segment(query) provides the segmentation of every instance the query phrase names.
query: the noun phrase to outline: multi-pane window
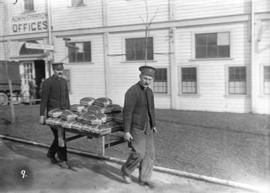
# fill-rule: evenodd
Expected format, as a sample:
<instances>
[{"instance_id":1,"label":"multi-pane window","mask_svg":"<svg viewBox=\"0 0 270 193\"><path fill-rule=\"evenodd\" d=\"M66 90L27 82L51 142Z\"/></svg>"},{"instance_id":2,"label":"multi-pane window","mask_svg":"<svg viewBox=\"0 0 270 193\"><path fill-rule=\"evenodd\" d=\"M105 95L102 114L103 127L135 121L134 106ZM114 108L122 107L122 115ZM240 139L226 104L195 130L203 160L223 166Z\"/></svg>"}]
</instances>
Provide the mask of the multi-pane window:
<instances>
[{"instance_id":1,"label":"multi-pane window","mask_svg":"<svg viewBox=\"0 0 270 193\"><path fill-rule=\"evenodd\" d=\"M34 9L34 0L24 0L24 7L25 11L33 11Z\"/></svg>"},{"instance_id":2,"label":"multi-pane window","mask_svg":"<svg viewBox=\"0 0 270 193\"><path fill-rule=\"evenodd\" d=\"M264 94L270 94L270 66L264 66L264 80L263 85L264 83L263 87L264 85Z\"/></svg>"},{"instance_id":3,"label":"multi-pane window","mask_svg":"<svg viewBox=\"0 0 270 193\"><path fill-rule=\"evenodd\" d=\"M156 72L155 78L153 84L153 91L156 93L167 93L168 91L168 87L167 72L167 68L156 68L157 71Z\"/></svg>"},{"instance_id":4,"label":"multi-pane window","mask_svg":"<svg viewBox=\"0 0 270 193\"><path fill-rule=\"evenodd\" d=\"M87 62L91 61L91 42L70 42L68 48L69 58L69 62Z\"/></svg>"},{"instance_id":5,"label":"multi-pane window","mask_svg":"<svg viewBox=\"0 0 270 193\"><path fill-rule=\"evenodd\" d=\"M186 68L182 68L181 72L183 73L181 75L182 79L182 93L185 94L197 94L197 69L194 67L184 67Z\"/></svg>"},{"instance_id":6,"label":"multi-pane window","mask_svg":"<svg viewBox=\"0 0 270 193\"><path fill-rule=\"evenodd\" d=\"M246 94L246 67L229 67L229 94Z\"/></svg>"},{"instance_id":7,"label":"multi-pane window","mask_svg":"<svg viewBox=\"0 0 270 193\"><path fill-rule=\"evenodd\" d=\"M228 32L224 32L220 33L212 33L196 34L195 37L196 54L196 58L223 58L230 57L230 33Z\"/></svg>"},{"instance_id":8,"label":"multi-pane window","mask_svg":"<svg viewBox=\"0 0 270 193\"><path fill-rule=\"evenodd\" d=\"M71 6L75 6L73 7L84 5L84 0L71 0Z\"/></svg>"},{"instance_id":9,"label":"multi-pane window","mask_svg":"<svg viewBox=\"0 0 270 193\"><path fill-rule=\"evenodd\" d=\"M145 60L146 50L146 38L128 38L130 39L126 39L126 60L130 61L137 60ZM153 60L153 39L152 37L148 37L147 40L147 60Z\"/></svg>"}]
</instances>

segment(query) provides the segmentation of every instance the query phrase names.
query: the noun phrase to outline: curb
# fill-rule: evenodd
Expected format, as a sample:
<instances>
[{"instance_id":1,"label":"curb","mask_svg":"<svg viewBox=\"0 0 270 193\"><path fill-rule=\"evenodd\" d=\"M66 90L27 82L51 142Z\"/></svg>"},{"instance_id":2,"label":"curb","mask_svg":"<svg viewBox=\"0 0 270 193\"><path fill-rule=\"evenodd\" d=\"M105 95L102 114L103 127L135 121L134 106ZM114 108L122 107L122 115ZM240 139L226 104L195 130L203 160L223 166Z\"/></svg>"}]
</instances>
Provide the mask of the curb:
<instances>
[{"instance_id":1,"label":"curb","mask_svg":"<svg viewBox=\"0 0 270 193\"><path fill-rule=\"evenodd\" d=\"M189 178L201 181L209 182L210 183L222 185L245 190L252 192L260 193L264 193L268 192L266 187L262 189L255 187L251 185L237 182L233 181L226 180L213 177L206 176L193 173L186 172L173 169L166 168L158 166L154 166L154 170L160 172L182 177ZM76 154L78 155L85 156L97 159L109 161L120 164L122 164L126 161L114 157L104 156L100 156L100 155L84 151L78 150L73 148L69 148L67 151L70 153ZM45 148L49 148L49 145L29 140L26 140L22 138L12 137L13 136L0 135L0 139L8 140L25 144L32 145Z\"/></svg>"}]
</instances>

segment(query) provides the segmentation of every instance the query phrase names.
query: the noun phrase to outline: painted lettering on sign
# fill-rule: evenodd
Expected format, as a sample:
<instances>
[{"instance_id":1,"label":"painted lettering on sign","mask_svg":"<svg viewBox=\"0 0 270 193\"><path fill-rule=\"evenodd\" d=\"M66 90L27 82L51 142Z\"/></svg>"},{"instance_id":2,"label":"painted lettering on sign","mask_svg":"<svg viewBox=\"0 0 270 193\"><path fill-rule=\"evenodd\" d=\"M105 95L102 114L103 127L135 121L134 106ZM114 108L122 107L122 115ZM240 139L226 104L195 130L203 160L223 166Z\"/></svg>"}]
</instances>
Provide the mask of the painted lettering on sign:
<instances>
[{"instance_id":1,"label":"painted lettering on sign","mask_svg":"<svg viewBox=\"0 0 270 193\"><path fill-rule=\"evenodd\" d=\"M11 29L13 33L18 33L35 32L39 32L44 31L48 29L47 16L47 14L43 13L38 13L34 14L21 16L15 16L11 18L11 25L12 23Z\"/></svg>"}]
</instances>

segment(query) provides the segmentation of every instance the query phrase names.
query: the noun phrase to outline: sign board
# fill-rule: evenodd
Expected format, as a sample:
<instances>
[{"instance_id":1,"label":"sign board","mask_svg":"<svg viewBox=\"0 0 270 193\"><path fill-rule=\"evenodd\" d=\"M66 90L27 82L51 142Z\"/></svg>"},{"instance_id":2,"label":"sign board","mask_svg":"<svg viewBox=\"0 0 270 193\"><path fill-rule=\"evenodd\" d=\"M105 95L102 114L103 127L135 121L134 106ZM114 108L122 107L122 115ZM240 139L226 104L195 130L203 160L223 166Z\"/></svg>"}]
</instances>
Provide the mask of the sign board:
<instances>
[{"instance_id":1,"label":"sign board","mask_svg":"<svg viewBox=\"0 0 270 193\"><path fill-rule=\"evenodd\" d=\"M54 50L54 47L52 45L44 44L30 43L26 42L25 44L26 48L34 49L49 50Z\"/></svg>"},{"instance_id":2,"label":"sign board","mask_svg":"<svg viewBox=\"0 0 270 193\"><path fill-rule=\"evenodd\" d=\"M21 15L11 17L11 33L18 34L25 33L42 32L47 31L48 27L47 18L47 13L29 13L31 14Z\"/></svg>"}]
</instances>

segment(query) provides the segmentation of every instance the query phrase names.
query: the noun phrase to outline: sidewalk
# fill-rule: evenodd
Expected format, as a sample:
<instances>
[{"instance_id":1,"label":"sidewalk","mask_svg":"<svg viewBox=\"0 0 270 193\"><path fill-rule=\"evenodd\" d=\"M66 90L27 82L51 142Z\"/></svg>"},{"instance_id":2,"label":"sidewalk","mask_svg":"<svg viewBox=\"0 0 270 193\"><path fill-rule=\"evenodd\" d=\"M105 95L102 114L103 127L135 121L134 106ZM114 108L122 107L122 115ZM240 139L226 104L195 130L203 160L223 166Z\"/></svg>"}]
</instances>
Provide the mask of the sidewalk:
<instances>
[{"instance_id":1,"label":"sidewalk","mask_svg":"<svg viewBox=\"0 0 270 193\"><path fill-rule=\"evenodd\" d=\"M19 192L59 193L63 192L68 193L84 193L88 192L95 193L131 193L146 192L169 193L199 193L203 192L212 193L248 193L248 191L240 190L228 187L194 180L157 172L153 172L153 180L157 183L157 187L153 190L142 187L137 184L137 171L134 173L133 184L125 184L122 182L120 170L120 165L113 163L69 154L69 160L74 169L72 170L61 169L59 166L50 164L46 157L46 149L3 140L0 140L0 150L1 154L0 159L0 192L14 193Z\"/></svg>"}]
</instances>

